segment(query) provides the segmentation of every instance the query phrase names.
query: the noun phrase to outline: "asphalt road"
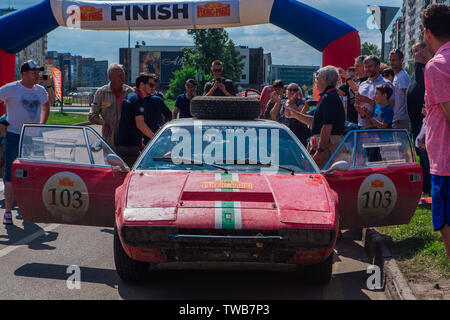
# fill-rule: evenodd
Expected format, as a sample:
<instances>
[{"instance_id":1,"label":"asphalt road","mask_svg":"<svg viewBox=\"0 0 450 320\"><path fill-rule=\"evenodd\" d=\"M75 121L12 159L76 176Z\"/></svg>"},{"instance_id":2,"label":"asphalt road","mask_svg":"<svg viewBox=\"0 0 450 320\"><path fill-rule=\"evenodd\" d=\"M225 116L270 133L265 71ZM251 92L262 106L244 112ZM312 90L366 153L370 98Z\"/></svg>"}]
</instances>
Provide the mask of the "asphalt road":
<instances>
[{"instance_id":1,"label":"asphalt road","mask_svg":"<svg viewBox=\"0 0 450 320\"><path fill-rule=\"evenodd\" d=\"M327 299L382 300L387 298L382 290L369 291L366 283L370 275L366 272L369 265L362 246L351 231L344 232L341 240L337 242L335 261L333 267L333 277L330 283L324 286L315 286L307 285L302 281L301 273L279 269L259 270L158 270L146 281L136 284L124 284L115 272L113 256L113 233L111 228L84 227L52 224L36 224L17 219L14 211L14 226L0 226L0 300L73 299L107 299L204 300L217 299L221 300L244 299L258 300ZM73 286L74 282L70 281L79 272L80 277L79 288ZM0 182L0 207L4 208L2 188L4 184Z\"/></svg>"},{"instance_id":2,"label":"asphalt road","mask_svg":"<svg viewBox=\"0 0 450 320\"><path fill-rule=\"evenodd\" d=\"M344 233L342 240L338 241L336 258L333 268L333 277L330 283L324 286L313 286L304 284L300 273L286 270L159 270L147 280L138 284L125 284L120 280L115 271L113 256L113 238L112 229L106 228L84 227L50 224L34 224L15 219L14 226L0 227L0 299L22 299L26 300L43 299L135 299L178 300L217 299L221 300L244 299L281 299L285 300L298 299L339 299L374 300L387 299L383 291L369 291L366 285L368 264L360 243L354 240L354 234L349 231ZM80 273L80 288L69 288L76 269L67 269L72 265L77 266Z\"/></svg>"}]
</instances>

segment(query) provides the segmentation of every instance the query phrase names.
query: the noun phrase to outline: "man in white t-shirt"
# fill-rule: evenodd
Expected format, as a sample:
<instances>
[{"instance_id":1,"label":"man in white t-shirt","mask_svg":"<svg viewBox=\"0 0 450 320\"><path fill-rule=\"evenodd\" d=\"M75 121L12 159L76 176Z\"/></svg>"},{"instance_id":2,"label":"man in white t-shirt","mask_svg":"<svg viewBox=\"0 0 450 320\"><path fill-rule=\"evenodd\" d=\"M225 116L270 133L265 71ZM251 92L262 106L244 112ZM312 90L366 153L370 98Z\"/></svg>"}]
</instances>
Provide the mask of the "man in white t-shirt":
<instances>
[{"instance_id":1,"label":"man in white t-shirt","mask_svg":"<svg viewBox=\"0 0 450 320\"><path fill-rule=\"evenodd\" d=\"M404 55L399 49L393 49L390 53L389 57L389 61L392 69L394 70L395 76L393 81L395 98L395 105L393 106L394 112L394 116L393 120L392 127L396 129L410 129L410 119L409 119L406 101L406 95L408 87L410 82L410 78L408 74L404 71L402 67Z\"/></svg>"},{"instance_id":2,"label":"man in white t-shirt","mask_svg":"<svg viewBox=\"0 0 450 320\"><path fill-rule=\"evenodd\" d=\"M40 80L39 72L44 70L44 68L36 65L34 61L30 60L25 63L21 66L21 70L22 80L10 83L0 88L0 101L5 102L6 108L8 127L0 123L0 129L6 129L5 160L5 170L3 179L5 186L5 211L3 223L9 225L13 224L11 211L14 198L11 180L12 163L18 156L20 136L23 124L28 123L38 123L45 124L49 115L49 96L45 88L38 84Z\"/></svg>"},{"instance_id":3,"label":"man in white t-shirt","mask_svg":"<svg viewBox=\"0 0 450 320\"><path fill-rule=\"evenodd\" d=\"M358 91L355 96L355 107L358 112L358 125L361 127L366 127L367 125L365 121L366 113L361 109L366 109L372 112L376 104L375 100L374 100L376 88L377 85L387 83L394 89L394 88L391 82L383 78L380 73L380 60L376 55L372 55L364 58L364 68L368 79L360 84ZM389 101L392 107L395 101L395 94L394 92Z\"/></svg>"}]
</instances>

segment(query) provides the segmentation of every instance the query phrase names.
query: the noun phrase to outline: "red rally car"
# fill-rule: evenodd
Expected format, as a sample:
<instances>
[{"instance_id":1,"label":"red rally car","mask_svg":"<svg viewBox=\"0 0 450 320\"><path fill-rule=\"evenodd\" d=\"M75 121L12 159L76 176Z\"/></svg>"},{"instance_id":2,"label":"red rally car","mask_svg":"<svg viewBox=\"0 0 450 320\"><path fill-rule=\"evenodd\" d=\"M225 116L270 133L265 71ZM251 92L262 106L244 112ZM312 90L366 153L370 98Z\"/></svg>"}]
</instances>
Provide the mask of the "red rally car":
<instances>
[{"instance_id":1,"label":"red rally car","mask_svg":"<svg viewBox=\"0 0 450 320\"><path fill-rule=\"evenodd\" d=\"M350 131L321 172L301 143L286 126L269 120L200 120L191 118L174 120L164 125L147 146L131 170L124 163L92 128L71 126L23 125L19 157L13 164L12 181L17 202L26 221L52 223L114 227L114 255L117 272L124 281L138 281L151 269L185 262L254 263L289 264L301 266L306 279L315 283L325 283L331 280L334 248L339 230L409 223L419 200L422 188L422 169L415 161L411 142L406 130L372 130Z\"/></svg>"}]
</instances>

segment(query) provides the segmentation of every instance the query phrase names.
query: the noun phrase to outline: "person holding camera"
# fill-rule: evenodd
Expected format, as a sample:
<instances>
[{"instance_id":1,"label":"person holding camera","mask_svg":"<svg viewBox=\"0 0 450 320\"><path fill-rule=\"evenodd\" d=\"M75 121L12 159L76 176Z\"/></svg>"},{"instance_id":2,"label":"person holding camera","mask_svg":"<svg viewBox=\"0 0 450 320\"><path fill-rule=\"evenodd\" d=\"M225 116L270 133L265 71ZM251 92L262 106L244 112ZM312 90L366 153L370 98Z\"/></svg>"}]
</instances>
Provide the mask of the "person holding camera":
<instances>
[{"instance_id":1,"label":"person holding camera","mask_svg":"<svg viewBox=\"0 0 450 320\"><path fill-rule=\"evenodd\" d=\"M216 60L212 62L211 70L214 78L210 81L205 84L204 89L204 96L235 96L236 93L234 85L232 81L228 79L223 78L222 74L223 72L223 64L220 60Z\"/></svg>"},{"instance_id":2,"label":"person holding camera","mask_svg":"<svg viewBox=\"0 0 450 320\"><path fill-rule=\"evenodd\" d=\"M29 60L21 66L21 71L22 79L5 85L0 90L0 101L4 102L6 106L7 122L0 123L0 131L6 131L5 156L5 169L3 178L5 186L5 212L3 222L6 225L12 225L13 221L11 212L14 198L11 180L12 163L18 156L21 129L24 123L45 124L48 119L50 110L49 105L49 95L47 91L43 86L39 85L41 79L39 72L44 71L44 67L38 66L33 60Z\"/></svg>"}]
</instances>

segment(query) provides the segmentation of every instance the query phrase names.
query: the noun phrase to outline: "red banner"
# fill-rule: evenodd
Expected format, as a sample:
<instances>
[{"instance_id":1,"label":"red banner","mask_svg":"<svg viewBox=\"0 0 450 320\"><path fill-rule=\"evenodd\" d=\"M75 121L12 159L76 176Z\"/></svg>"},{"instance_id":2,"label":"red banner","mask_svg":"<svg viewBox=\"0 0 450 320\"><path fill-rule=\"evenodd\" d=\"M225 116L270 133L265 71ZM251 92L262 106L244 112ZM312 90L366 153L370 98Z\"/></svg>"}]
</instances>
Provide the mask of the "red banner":
<instances>
[{"instance_id":1,"label":"red banner","mask_svg":"<svg viewBox=\"0 0 450 320\"><path fill-rule=\"evenodd\" d=\"M60 70L58 68L54 67L51 68L51 69L54 86L55 94L56 98L61 102L62 102L62 84L61 79L62 75Z\"/></svg>"}]
</instances>

